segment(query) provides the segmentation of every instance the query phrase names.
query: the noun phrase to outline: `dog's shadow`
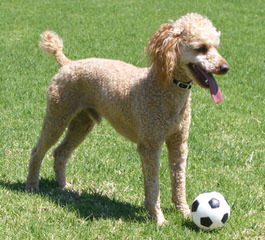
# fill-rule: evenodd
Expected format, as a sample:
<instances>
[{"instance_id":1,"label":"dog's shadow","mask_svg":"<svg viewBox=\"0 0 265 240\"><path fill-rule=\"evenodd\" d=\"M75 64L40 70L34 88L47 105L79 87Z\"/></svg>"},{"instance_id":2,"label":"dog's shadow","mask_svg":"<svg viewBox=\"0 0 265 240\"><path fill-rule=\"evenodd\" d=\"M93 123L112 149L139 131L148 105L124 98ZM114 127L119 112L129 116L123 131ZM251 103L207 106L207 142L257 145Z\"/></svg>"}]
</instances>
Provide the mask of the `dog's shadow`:
<instances>
[{"instance_id":1,"label":"dog's shadow","mask_svg":"<svg viewBox=\"0 0 265 240\"><path fill-rule=\"evenodd\" d=\"M47 198L58 205L63 207L70 211L77 212L77 215L87 220L91 221L101 219L122 219L126 221L134 221L143 222L147 221L147 217L141 216L144 212L144 207L136 207L129 203L120 201L115 199L111 199L107 196L103 194L97 192L92 189L87 192L86 191L78 192L74 190L66 189L60 189L56 187L56 182L51 180L45 179L40 179L40 191L36 193L28 193L31 194L36 194ZM6 182L0 180L0 187L2 187L19 193L23 193L27 192L25 188L25 184L19 181L14 183Z\"/></svg>"}]
</instances>

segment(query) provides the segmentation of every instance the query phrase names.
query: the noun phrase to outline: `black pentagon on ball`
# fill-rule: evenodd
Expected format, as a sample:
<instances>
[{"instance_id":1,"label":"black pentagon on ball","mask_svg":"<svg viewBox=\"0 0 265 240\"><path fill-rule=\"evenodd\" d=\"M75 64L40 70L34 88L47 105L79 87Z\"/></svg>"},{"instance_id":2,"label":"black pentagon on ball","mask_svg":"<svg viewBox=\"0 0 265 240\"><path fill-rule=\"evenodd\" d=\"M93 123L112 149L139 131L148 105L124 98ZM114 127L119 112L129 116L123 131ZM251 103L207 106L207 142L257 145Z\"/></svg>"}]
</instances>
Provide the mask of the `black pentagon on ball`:
<instances>
[{"instance_id":1,"label":"black pentagon on ball","mask_svg":"<svg viewBox=\"0 0 265 240\"><path fill-rule=\"evenodd\" d=\"M198 200L195 200L192 204L192 212L196 212L198 208L199 204Z\"/></svg>"},{"instance_id":2,"label":"black pentagon on ball","mask_svg":"<svg viewBox=\"0 0 265 240\"><path fill-rule=\"evenodd\" d=\"M218 199L214 198L213 198L209 201L209 206L210 204L211 208L216 208L220 207L220 203Z\"/></svg>"},{"instance_id":3,"label":"black pentagon on ball","mask_svg":"<svg viewBox=\"0 0 265 240\"><path fill-rule=\"evenodd\" d=\"M202 217L200 220L201 225L206 227L210 227L213 222L212 221L209 217Z\"/></svg>"},{"instance_id":4,"label":"black pentagon on ball","mask_svg":"<svg viewBox=\"0 0 265 240\"><path fill-rule=\"evenodd\" d=\"M221 221L222 221L222 222L224 225L227 220L228 220L228 216L229 216L227 212L225 215L224 213L224 215Z\"/></svg>"}]
</instances>

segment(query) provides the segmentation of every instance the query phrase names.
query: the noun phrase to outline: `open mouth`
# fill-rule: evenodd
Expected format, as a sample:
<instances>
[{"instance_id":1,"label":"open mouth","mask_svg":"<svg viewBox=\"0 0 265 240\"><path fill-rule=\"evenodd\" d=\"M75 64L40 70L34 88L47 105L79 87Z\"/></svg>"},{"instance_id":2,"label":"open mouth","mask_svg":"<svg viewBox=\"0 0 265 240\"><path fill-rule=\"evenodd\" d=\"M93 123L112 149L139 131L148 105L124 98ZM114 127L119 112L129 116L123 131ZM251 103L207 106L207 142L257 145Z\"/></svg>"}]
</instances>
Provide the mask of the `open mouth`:
<instances>
[{"instance_id":1,"label":"open mouth","mask_svg":"<svg viewBox=\"0 0 265 240\"><path fill-rule=\"evenodd\" d=\"M197 80L198 84L205 88L209 88L210 90L211 96L213 100L216 104L220 103L222 100L222 94L212 73L206 71L199 66L200 65L190 63L188 66L191 71L193 75Z\"/></svg>"},{"instance_id":2,"label":"open mouth","mask_svg":"<svg viewBox=\"0 0 265 240\"><path fill-rule=\"evenodd\" d=\"M209 88L209 78L214 78L212 74L206 71L199 66L195 64L189 63L191 64L188 64L189 67L191 71L198 81L202 86L202 87Z\"/></svg>"}]
</instances>

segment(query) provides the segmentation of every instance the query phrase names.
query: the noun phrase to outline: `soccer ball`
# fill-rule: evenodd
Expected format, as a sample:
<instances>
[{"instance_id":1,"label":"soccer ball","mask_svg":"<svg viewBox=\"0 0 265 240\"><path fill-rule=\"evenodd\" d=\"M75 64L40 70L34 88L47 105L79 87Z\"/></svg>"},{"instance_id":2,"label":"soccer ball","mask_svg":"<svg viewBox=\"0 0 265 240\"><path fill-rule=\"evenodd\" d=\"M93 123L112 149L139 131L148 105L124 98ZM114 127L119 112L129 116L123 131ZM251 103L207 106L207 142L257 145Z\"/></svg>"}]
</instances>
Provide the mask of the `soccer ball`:
<instances>
[{"instance_id":1,"label":"soccer ball","mask_svg":"<svg viewBox=\"0 0 265 240\"><path fill-rule=\"evenodd\" d=\"M223 227L226 222L230 216L230 207L227 201L222 194L219 193L214 191L210 191L212 192L206 192L202 193L196 197L192 203L191 208L192 221L200 228L206 230L212 230L218 228Z\"/></svg>"}]
</instances>

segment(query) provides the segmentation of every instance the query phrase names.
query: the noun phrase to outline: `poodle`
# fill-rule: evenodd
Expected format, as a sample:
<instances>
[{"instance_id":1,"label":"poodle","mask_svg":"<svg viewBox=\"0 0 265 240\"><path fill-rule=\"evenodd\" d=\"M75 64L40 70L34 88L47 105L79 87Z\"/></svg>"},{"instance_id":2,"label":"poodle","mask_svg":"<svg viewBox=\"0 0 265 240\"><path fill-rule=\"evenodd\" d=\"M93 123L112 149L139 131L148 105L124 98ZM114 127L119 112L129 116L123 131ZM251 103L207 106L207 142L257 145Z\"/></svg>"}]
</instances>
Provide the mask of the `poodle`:
<instances>
[{"instance_id":1,"label":"poodle","mask_svg":"<svg viewBox=\"0 0 265 240\"><path fill-rule=\"evenodd\" d=\"M218 52L220 34L208 18L195 13L190 13L174 21L161 25L157 32L152 35L146 47L147 54L150 60L150 67L140 68L122 61L96 58L92 58L80 60L70 60L63 53L63 41L54 33L46 30L41 36L40 47L49 53L54 55L60 67L59 71L51 80L47 94L47 107L40 136L32 151L26 183L26 188L31 191L37 191L39 186L39 175L41 163L46 153L58 140L67 127L67 132L61 143L54 151L54 168L56 180L59 187L65 187L66 183L65 170L67 161L72 153L91 131L96 123L100 123L102 117L106 119L117 132L137 145L137 150L140 156L144 178L145 208L159 226L166 222L160 206L159 173L159 159L162 146L165 141L167 147L172 191L172 200L177 210L181 211L185 217L190 216L190 211L186 201L185 178L185 170L188 151L187 143L191 114L191 87L196 84L208 90L215 104L222 102L222 94L212 74L225 74L229 69L228 63Z\"/></svg>"}]
</instances>

